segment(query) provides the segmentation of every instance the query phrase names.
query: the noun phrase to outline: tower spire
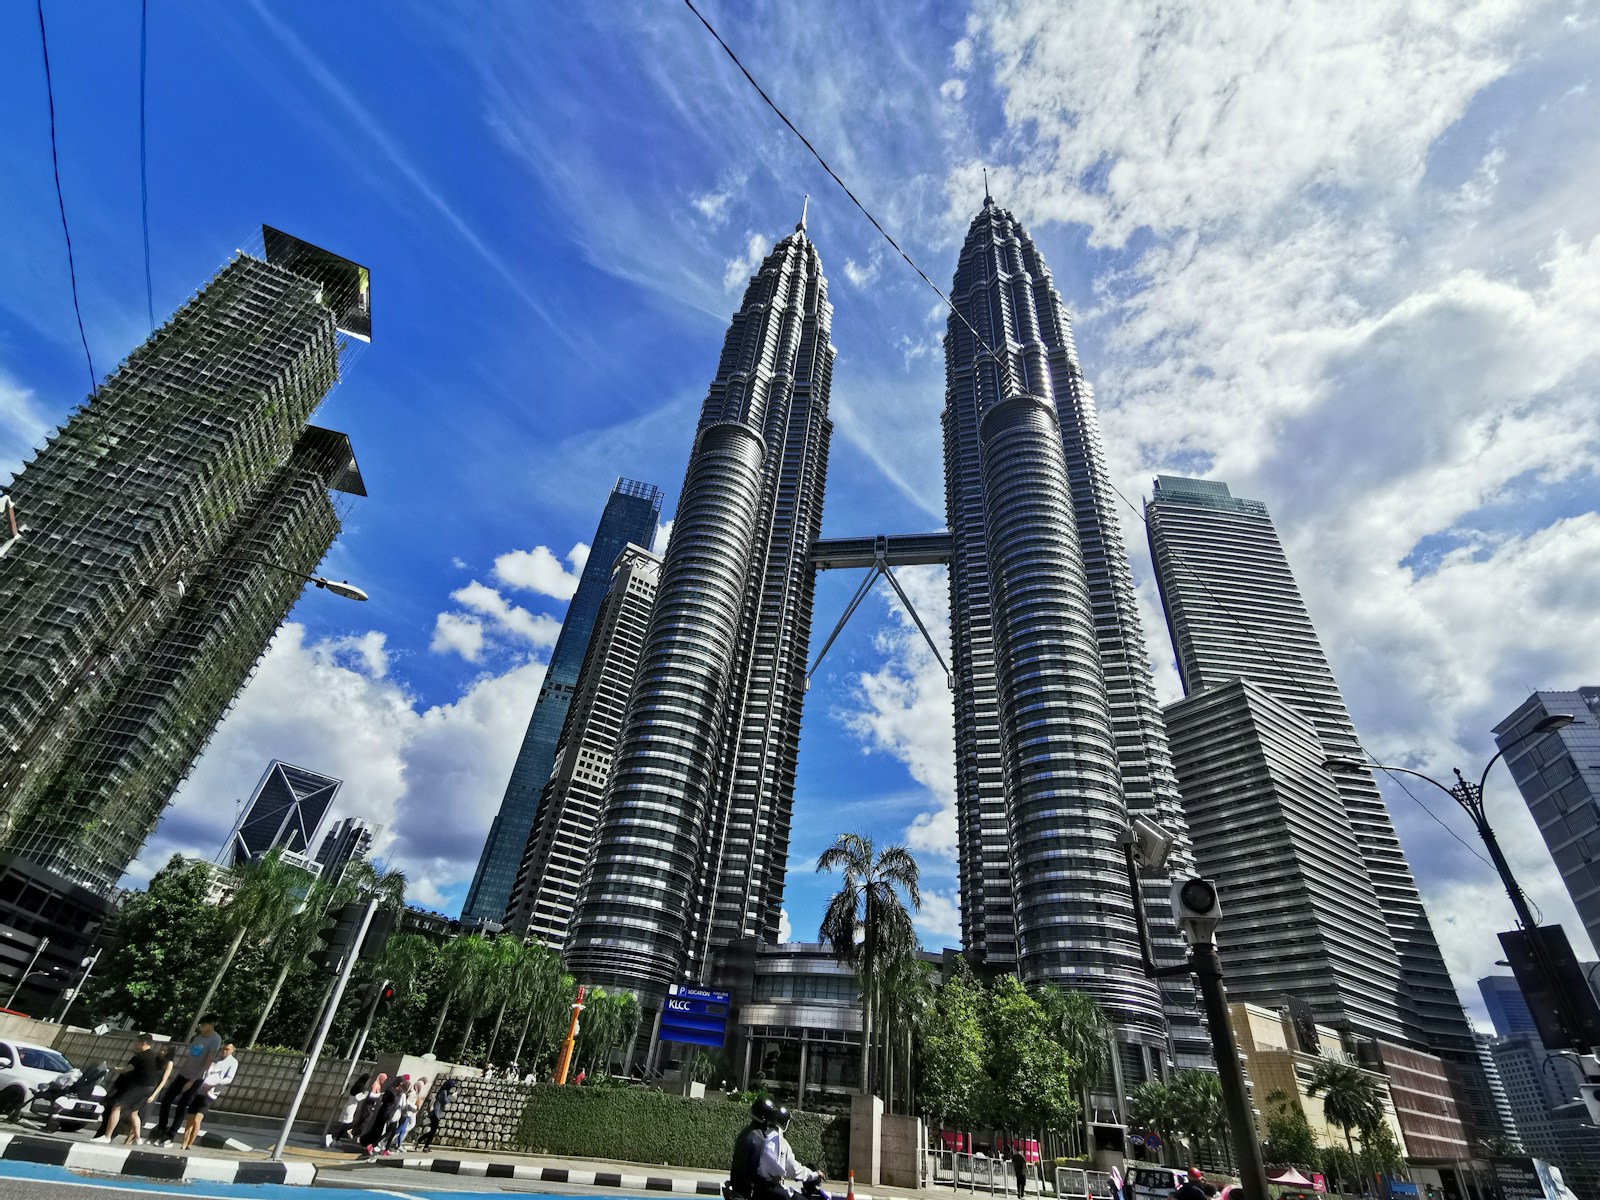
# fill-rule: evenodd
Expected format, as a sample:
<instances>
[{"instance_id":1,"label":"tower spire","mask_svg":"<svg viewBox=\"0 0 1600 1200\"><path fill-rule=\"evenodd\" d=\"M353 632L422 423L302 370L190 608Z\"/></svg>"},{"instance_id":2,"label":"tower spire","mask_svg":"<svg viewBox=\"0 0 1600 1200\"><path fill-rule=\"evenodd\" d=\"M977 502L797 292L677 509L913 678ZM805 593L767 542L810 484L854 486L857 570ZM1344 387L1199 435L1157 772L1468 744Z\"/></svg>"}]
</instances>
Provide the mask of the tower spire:
<instances>
[{"instance_id":1,"label":"tower spire","mask_svg":"<svg viewBox=\"0 0 1600 1200\"><path fill-rule=\"evenodd\" d=\"M804 233L806 229L809 194L805 194L803 197L801 217L795 228L796 232Z\"/></svg>"},{"instance_id":2,"label":"tower spire","mask_svg":"<svg viewBox=\"0 0 1600 1200\"><path fill-rule=\"evenodd\" d=\"M990 192L986 166L982 168L984 181L984 206L987 207L994 204Z\"/></svg>"}]
</instances>

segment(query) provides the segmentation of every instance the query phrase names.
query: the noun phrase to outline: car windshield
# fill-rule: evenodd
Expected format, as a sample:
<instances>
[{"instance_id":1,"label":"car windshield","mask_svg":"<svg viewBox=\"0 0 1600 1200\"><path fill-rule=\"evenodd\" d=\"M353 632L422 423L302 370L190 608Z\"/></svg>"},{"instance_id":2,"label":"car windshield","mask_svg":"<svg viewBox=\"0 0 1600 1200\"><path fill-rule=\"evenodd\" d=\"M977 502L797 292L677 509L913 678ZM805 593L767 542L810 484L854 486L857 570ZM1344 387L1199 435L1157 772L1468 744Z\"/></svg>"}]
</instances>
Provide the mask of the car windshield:
<instances>
[{"instance_id":1,"label":"car windshield","mask_svg":"<svg viewBox=\"0 0 1600 1200\"><path fill-rule=\"evenodd\" d=\"M21 1065L28 1068L61 1073L71 1069L71 1065L67 1059L54 1051L38 1047L20 1046L18 1050L21 1057Z\"/></svg>"}]
</instances>

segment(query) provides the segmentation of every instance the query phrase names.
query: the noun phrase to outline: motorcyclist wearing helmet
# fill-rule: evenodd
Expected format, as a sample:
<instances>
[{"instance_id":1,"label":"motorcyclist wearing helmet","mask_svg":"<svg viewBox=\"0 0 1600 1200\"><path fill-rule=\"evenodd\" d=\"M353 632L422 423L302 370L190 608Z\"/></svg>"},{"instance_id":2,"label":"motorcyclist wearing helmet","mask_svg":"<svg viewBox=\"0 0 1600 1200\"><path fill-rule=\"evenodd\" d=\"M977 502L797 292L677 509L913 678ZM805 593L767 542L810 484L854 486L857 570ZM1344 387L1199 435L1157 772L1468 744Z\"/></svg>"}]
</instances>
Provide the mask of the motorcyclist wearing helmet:
<instances>
[{"instance_id":1,"label":"motorcyclist wearing helmet","mask_svg":"<svg viewBox=\"0 0 1600 1200\"><path fill-rule=\"evenodd\" d=\"M777 1119L777 1109L768 1098L760 1098L751 1105L751 1121L736 1139L729 1173L732 1190L747 1200L757 1200L758 1192L763 1192L761 1175L768 1134Z\"/></svg>"},{"instance_id":2,"label":"motorcyclist wearing helmet","mask_svg":"<svg viewBox=\"0 0 1600 1200\"><path fill-rule=\"evenodd\" d=\"M767 1133L759 1176L766 1197L788 1197L794 1194L785 1186L790 1179L809 1187L820 1184L821 1174L806 1167L797 1160L787 1140L786 1133L792 1116L786 1107L778 1107L775 1112L772 1124Z\"/></svg>"}]
</instances>

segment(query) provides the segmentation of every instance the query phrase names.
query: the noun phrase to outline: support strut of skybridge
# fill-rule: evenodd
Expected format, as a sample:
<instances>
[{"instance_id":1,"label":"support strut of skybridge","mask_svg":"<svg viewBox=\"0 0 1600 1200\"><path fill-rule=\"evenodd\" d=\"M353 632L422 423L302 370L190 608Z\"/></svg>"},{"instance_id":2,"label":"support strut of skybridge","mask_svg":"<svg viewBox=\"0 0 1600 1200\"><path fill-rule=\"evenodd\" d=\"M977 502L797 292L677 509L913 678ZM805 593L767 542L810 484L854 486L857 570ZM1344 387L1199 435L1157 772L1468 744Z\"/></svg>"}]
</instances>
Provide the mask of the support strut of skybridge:
<instances>
[{"instance_id":1,"label":"support strut of skybridge","mask_svg":"<svg viewBox=\"0 0 1600 1200\"><path fill-rule=\"evenodd\" d=\"M903 535L884 535L850 538L818 539L813 545L810 557L813 571L867 567L867 574L808 670L806 677L807 687L829 649L880 576L887 580L946 674L948 685L954 690L953 674L912 603L893 572L893 566L949 564L952 550L952 538L948 532Z\"/></svg>"}]
</instances>

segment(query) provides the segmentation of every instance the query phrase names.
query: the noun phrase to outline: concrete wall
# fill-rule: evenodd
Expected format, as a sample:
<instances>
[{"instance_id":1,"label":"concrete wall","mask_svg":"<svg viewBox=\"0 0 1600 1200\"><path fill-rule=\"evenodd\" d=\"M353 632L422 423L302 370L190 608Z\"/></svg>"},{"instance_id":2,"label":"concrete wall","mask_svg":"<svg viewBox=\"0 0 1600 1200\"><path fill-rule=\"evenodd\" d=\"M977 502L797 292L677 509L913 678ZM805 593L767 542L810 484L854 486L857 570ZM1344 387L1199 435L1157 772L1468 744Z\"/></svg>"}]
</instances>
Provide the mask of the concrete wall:
<instances>
[{"instance_id":1,"label":"concrete wall","mask_svg":"<svg viewBox=\"0 0 1600 1200\"><path fill-rule=\"evenodd\" d=\"M925 1132L922 1120L911 1116L885 1115L881 1122L880 1181L882 1185L915 1190L921 1188L924 1163Z\"/></svg>"},{"instance_id":2,"label":"concrete wall","mask_svg":"<svg viewBox=\"0 0 1600 1200\"><path fill-rule=\"evenodd\" d=\"M436 1144L483 1150L515 1148L517 1135L529 1097L536 1086L499 1080L485 1081L478 1078L464 1078L454 1089L450 1105L440 1126ZM432 1090L419 1116L425 1116ZM433 1087L437 1088L439 1079L436 1075Z\"/></svg>"},{"instance_id":3,"label":"concrete wall","mask_svg":"<svg viewBox=\"0 0 1600 1200\"><path fill-rule=\"evenodd\" d=\"M296 1052L238 1050L239 1069L234 1083L221 1094L217 1112L281 1118L287 1111L300 1080L306 1056ZM0 1036L52 1047L80 1067L103 1061L116 1070L124 1066L132 1054L135 1032L115 1029L99 1036L91 1030L0 1014ZM300 1110L303 1119L321 1121L335 1113L342 1104L347 1072L355 1079L375 1069L372 1061L358 1063L352 1073L348 1060L323 1058L318 1067ZM431 1064L448 1069L452 1064Z\"/></svg>"}]
</instances>

